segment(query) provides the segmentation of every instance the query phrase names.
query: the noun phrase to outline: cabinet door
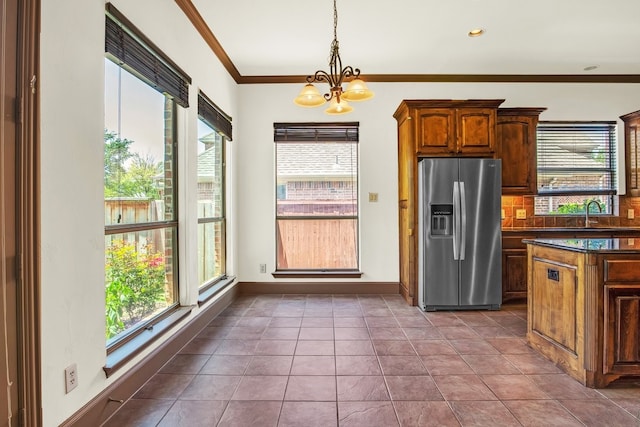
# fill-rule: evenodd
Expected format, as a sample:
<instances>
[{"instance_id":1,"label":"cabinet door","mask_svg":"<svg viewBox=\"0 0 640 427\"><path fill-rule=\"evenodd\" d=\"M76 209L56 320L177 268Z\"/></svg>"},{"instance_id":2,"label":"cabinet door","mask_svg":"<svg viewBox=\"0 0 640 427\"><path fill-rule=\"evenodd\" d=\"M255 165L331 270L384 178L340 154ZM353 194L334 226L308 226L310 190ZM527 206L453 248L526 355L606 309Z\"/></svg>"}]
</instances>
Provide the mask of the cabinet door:
<instances>
[{"instance_id":1,"label":"cabinet door","mask_svg":"<svg viewBox=\"0 0 640 427\"><path fill-rule=\"evenodd\" d=\"M502 298L503 302L514 299L522 299L527 297L527 254L526 250L518 249L505 249L503 252L503 261L502 266L503 270L502 281Z\"/></svg>"},{"instance_id":2,"label":"cabinet door","mask_svg":"<svg viewBox=\"0 0 640 427\"><path fill-rule=\"evenodd\" d=\"M414 257L414 249L413 222L406 205L406 201L400 201L399 218L400 233L399 250L400 265L399 265L400 293L408 303L413 304L413 300L415 284L413 279L415 262Z\"/></svg>"},{"instance_id":3,"label":"cabinet door","mask_svg":"<svg viewBox=\"0 0 640 427\"><path fill-rule=\"evenodd\" d=\"M496 109L488 108L461 108L456 110L457 144L457 153L468 154L491 155L495 150Z\"/></svg>"},{"instance_id":4,"label":"cabinet door","mask_svg":"<svg viewBox=\"0 0 640 427\"><path fill-rule=\"evenodd\" d=\"M415 266L416 262L414 258L415 248L414 230L417 229L415 213L416 187L415 173L416 163L413 136L413 128L414 120L406 118L398 125L398 166L399 228L400 232L399 245L400 265L399 263L400 292L408 303L413 304L416 286L415 279Z\"/></svg>"},{"instance_id":5,"label":"cabinet door","mask_svg":"<svg viewBox=\"0 0 640 427\"><path fill-rule=\"evenodd\" d=\"M535 194L537 189L536 160L536 119L529 117L507 116L502 117L498 114L497 123L497 157L502 159L502 194Z\"/></svg>"},{"instance_id":6,"label":"cabinet door","mask_svg":"<svg viewBox=\"0 0 640 427\"><path fill-rule=\"evenodd\" d=\"M422 109L418 110L418 133L416 150L418 154L433 155L438 155L449 154L455 152L455 115L453 109L434 109Z\"/></svg>"},{"instance_id":7,"label":"cabinet door","mask_svg":"<svg viewBox=\"0 0 640 427\"><path fill-rule=\"evenodd\" d=\"M603 374L634 374L640 370L640 284L633 285L623 285L605 286L605 317L606 321L604 327L605 364Z\"/></svg>"},{"instance_id":8,"label":"cabinet door","mask_svg":"<svg viewBox=\"0 0 640 427\"><path fill-rule=\"evenodd\" d=\"M625 122L625 152L626 186L626 193L630 196L640 196L640 110L620 117Z\"/></svg>"},{"instance_id":9,"label":"cabinet door","mask_svg":"<svg viewBox=\"0 0 640 427\"><path fill-rule=\"evenodd\" d=\"M570 350L575 355L577 351L576 342L577 289L576 276L576 268L546 260L534 258L532 283L535 283L531 297L532 301L527 301L533 308L529 311L532 316L531 322L533 331L556 343L562 348Z\"/></svg>"}]
</instances>

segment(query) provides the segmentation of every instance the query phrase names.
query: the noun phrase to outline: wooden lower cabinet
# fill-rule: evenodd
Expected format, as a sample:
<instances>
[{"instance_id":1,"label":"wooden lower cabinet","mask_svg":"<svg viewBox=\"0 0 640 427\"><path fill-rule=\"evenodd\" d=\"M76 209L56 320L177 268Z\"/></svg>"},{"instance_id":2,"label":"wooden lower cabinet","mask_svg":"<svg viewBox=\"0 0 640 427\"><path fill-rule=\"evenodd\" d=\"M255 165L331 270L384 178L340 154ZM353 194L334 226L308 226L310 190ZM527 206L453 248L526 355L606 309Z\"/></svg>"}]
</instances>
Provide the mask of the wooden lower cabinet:
<instances>
[{"instance_id":1,"label":"wooden lower cabinet","mask_svg":"<svg viewBox=\"0 0 640 427\"><path fill-rule=\"evenodd\" d=\"M505 302L520 299L526 299L527 295L527 284L526 280L527 262L526 250L514 249L505 249L502 254L503 275L502 280L502 301Z\"/></svg>"},{"instance_id":2,"label":"wooden lower cabinet","mask_svg":"<svg viewBox=\"0 0 640 427\"><path fill-rule=\"evenodd\" d=\"M576 324L577 315L576 310L581 294L577 288L577 266L566 263L556 254L552 256L553 260L534 258L532 266L532 279L536 284L531 293L531 329L572 353L576 354L577 329Z\"/></svg>"},{"instance_id":3,"label":"wooden lower cabinet","mask_svg":"<svg viewBox=\"0 0 640 427\"><path fill-rule=\"evenodd\" d=\"M583 231L579 230L573 231L564 230L560 231L550 229L545 231L503 231L502 244L502 299L503 303L512 302L526 302L527 296L527 251L526 244L523 243L523 239L546 238L552 239L557 238L593 238L597 239L621 236L640 238L640 234L636 231L617 231L614 229L607 229L605 233L601 232Z\"/></svg>"},{"instance_id":4,"label":"wooden lower cabinet","mask_svg":"<svg viewBox=\"0 0 640 427\"><path fill-rule=\"evenodd\" d=\"M640 260L607 260L604 265L605 271L604 294L604 316L605 322L603 343L604 347L604 373L610 375L630 375L640 373Z\"/></svg>"},{"instance_id":5,"label":"wooden lower cabinet","mask_svg":"<svg viewBox=\"0 0 640 427\"><path fill-rule=\"evenodd\" d=\"M621 253L578 252L534 244L528 244L528 315L527 340L530 346L555 363L572 377L589 387L605 387L621 377L636 377L640 375L640 253Z\"/></svg>"},{"instance_id":6,"label":"wooden lower cabinet","mask_svg":"<svg viewBox=\"0 0 640 427\"><path fill-rule=\"evenodd\" d=\"M527 252L526 245L521 241L526 238L531 240L535 235L525 234L511 234L511 233L502 237L502 302L525 302L527 298Z\"/></svg>"}]
</instances>

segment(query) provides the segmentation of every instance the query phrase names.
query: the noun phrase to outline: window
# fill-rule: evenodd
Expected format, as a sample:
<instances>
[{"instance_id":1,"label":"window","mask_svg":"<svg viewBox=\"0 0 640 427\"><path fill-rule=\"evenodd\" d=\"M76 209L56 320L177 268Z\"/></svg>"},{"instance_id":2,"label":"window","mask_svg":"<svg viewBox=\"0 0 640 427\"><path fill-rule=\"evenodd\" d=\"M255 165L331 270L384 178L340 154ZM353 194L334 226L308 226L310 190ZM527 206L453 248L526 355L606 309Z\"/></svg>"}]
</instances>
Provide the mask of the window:
<instances>
[{"instance_id":1,"label":"window","mask_svg":"<svg viewBox=\"0 0 640 427\"><path fill-rule=\"evenodd\" d=\"M225 257L225 233L226 229L225 216L225 170L224 165L225 151L224 146L227 139L231 140L231 120L215 106L204 94L200 93L198 99L198 146L197 177L198 247L198 275L201 292L226 276Z\"/></svg>"},{"instance_id":2,"label":"window","mask_svg":"<svg viewBox=\"0 0 640 427\"><path fill-rule=\"evenodd\" d=\"M177 104L187 107L189 78L176 69L108 3L106 21L104 169L105 241L106 333L107 346L111 351L178 305L177 224L176 146L175 129Z\"/></svg>"},{"instance_id":3,"label":"window","mask_svg":"<svg viewBox=\"0 0 640 427\"><path fill-rule=\"evenodd\" d=\"M275 123L274 128L274 137L276 148L276 271L314 271L358 270L358 123L300 123Z\"/></svg>"},{"instance_id":4,"label":"window","mask_svg":"<svg viewBox=\"0 0 640 427\"><path fill-rule=\"evenodd\" d=\"M535 199L535 213L540 215L557 214L584 214L587 203L592 200L598 201L602 207L602 213L611 214L613 210L613 197L616 193L616 141L615 122L540 122L537 129L537 167L538 195ZM590 212L601 213L593 203Z\"/></svg>"}]
</instances>

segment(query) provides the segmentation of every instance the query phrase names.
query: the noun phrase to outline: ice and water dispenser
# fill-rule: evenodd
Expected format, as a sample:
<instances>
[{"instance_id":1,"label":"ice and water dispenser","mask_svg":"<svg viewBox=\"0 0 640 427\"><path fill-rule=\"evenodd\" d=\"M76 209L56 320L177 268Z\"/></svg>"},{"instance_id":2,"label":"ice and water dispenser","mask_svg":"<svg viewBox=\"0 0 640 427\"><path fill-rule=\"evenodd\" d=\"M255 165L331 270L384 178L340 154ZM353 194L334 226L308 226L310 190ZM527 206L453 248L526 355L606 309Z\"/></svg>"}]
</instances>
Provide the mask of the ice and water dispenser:
<instances>
[{"instance_id":1,"label":"ice and water dispenser","mask_svg":"<svg viewBox=\"0 0 640 427\"><path fill-rule=\"evenodd\" d=\"M430 220L431 224L431 236L451 236L453 232L453 204L431 204L431 216Z\"/></svg>"}]
</instances>

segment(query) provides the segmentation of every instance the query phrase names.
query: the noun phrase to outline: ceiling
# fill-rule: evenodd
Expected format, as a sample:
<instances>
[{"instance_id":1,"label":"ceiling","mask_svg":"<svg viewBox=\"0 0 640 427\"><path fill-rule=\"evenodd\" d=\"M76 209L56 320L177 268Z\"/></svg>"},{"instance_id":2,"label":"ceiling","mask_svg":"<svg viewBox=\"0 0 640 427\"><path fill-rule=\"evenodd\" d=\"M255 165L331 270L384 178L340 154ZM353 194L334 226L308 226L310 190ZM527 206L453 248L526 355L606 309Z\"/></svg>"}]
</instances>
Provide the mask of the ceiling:
<instances>
[{"instance_id":1,"label":"ceiling","mask_svg":"<svg viewBox=\"0 0 640 427\"><path fill-rule=\"evenodd\" d=\"M359 68L366 81L428 81L465 79L471 76L490 76L498 82L505 75L529 76L533 80L545 76L552 80L568 75L574 79L640 82L640 0L422 0L337 0L338 14L337 32L343 64ZM333 38L333 2L329 0L175 0L200 31L216 52L240 83L280 81L296 81L320 69L327 70L330 44ZM477 26L486 30L484 36L472 38L466 34ZM585 71L588 66L597 66L595 70Z\"/></svg>"}]
</instances>

